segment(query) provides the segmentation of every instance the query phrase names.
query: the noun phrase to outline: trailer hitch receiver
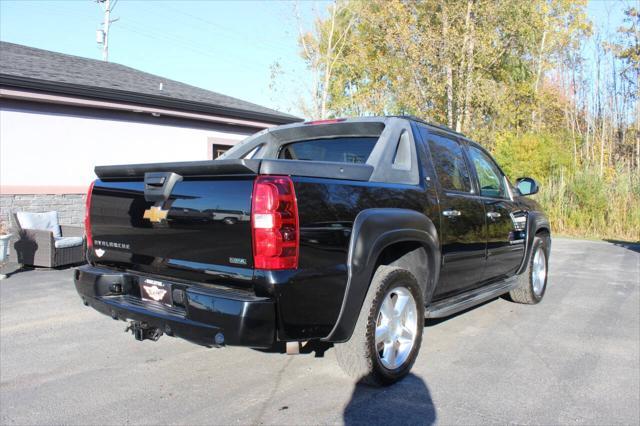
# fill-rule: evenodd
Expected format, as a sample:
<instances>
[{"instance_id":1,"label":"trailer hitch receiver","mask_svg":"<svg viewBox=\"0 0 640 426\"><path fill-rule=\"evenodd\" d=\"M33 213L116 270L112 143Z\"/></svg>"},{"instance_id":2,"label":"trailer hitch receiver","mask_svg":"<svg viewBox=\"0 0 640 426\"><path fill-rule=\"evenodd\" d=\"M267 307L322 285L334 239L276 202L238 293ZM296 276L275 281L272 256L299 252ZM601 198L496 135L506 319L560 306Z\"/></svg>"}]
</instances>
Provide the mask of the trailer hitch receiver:
<instances>
[{"instance_id":1,"label":"trailer hitch receiver","mask_svg":"<svg viewBox=\"0 0 640 426\"><path fill-rule=\"evenodd\" d=\"M127 327L126 326L125 332L131 331L136 340L140 341L147 340L157 341L163 334L163 331L158 328L152 327L144 322L135 321L131 321Z\"/></svg>"}]
</instances>

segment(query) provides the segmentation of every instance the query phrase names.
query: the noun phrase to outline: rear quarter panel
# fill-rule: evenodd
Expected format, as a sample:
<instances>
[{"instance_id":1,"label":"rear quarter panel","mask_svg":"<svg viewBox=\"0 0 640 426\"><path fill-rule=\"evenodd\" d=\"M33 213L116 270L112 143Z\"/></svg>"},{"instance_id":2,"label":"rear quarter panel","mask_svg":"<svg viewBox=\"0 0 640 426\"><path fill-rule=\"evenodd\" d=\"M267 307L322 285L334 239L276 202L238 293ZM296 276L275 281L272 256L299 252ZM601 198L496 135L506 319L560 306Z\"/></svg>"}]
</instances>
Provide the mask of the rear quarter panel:
<instances>
[{"instance_id":1,"label":"rear quarter panel","mask_svg":"<svg viewBox=\"0 0 640 426\"><path fill-rule=\"evenodd\" d=\"M298 204L300 223L300 248L299 269L291 273L271 273L259 275L257 279L267 292L276 294L278 300L281 340L324 337L331 331L338 317L342 303L348 278L347 259L353 224L358 213L369 208L401 208L424 212L428 205L424 188L420 186L337 180L333 179L293 177Z\"/></svg>"}]
</instances>

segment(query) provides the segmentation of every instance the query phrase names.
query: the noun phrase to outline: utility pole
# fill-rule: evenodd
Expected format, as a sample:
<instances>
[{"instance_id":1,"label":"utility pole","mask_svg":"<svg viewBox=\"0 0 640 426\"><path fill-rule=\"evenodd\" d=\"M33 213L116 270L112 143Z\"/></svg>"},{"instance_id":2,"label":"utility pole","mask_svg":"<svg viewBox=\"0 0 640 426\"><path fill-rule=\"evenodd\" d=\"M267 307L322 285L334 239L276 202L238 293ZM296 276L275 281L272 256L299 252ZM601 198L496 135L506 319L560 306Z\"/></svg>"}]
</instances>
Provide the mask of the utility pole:
<instances>
[{"instance_id":1,"label":"utility pole","mask_svg":"<svg viewBox=\"0 0 640 426\"><path fill-rule=\"evenodd\" d=\"M97 3L102 3L104 8L104 19L102 25L102 29L97 29L96 39L97 43L102 45L103 60L108 63L108 52L109 30L110 24L118 20L118 18L112 20L110 16L117 2L117 0L114 1L113 5L111 4L111 0L96 0Z\"/></svg>"}]
</instances>

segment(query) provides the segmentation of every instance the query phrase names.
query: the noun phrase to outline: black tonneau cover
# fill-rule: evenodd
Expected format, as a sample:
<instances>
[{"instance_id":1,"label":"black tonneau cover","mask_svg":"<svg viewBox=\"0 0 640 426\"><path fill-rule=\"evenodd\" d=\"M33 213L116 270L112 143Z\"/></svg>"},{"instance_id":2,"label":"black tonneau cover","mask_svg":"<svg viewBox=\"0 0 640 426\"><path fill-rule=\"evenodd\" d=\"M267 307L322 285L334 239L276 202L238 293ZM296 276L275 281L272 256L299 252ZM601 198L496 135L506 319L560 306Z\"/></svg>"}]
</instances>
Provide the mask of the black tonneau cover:
<instances>
[{"instance_id":1,"label":"black tonneau cover","mask_svg":"<svg viewBox=\"0 0 640 426\"><path fill-rule=\"evenodd\" d=\"M138 178L143 179L146 172L173 172L185 177L192 176L252 175L265 174L328 178L361 181L368 181L374 170L373 166L366 164L357 164L311 161L254 159L225 159L217 160L186 162L160 163L100 166L95 167L95 173L100 179L107 180Z\"/></svg>"},{"instance_id":2,"label":"black tonneau cover","mask_svg":"<svg viewBox=\"0 0 640 426\"><path fill-rule=\"evenodd\" d=\"M338 163L334 162L295 160L279 160L263 159L260 168L260 174L285 175L305 177L313 177L339 179L361 181L368 181L374 170L373 166L366 164Z\"/></svg>"},{"instance_id":3,"label":"black tonneau cover","mask_svg":"<svg viewBox=\"0 0 640 426\"><path fill-rule=\"evenodd\" d=\"M182 162L156 163L121 165L96 166L94 170L97 176L103 180L129 178L143 178L145 173L150 172L173 172L185 176L203 176L247 174L258 174L260 166L260 160L240 159L234 159L232 160L217 160Z\"/></svg>"}]
</instances>

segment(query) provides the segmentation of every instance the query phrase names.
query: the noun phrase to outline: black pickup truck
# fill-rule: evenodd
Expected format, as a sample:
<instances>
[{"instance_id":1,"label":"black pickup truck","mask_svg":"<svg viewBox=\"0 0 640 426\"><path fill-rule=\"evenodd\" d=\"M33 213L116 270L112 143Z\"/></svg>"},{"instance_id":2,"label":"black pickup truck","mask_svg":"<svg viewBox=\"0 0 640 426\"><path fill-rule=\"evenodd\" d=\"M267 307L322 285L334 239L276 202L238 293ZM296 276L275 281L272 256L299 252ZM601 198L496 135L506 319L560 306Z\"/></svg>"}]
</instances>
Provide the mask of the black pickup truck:
<instances>
[{"instance_id":1,"label":"black pickup truck","mask_svg":"<svg viewBox=\"0 0 640 426\"><path fill-rule=\"evenodd\" d=\"M75 286L84 303L115 319L126 320L137 340L156 340L164 334L211 347L235 345L257 348L287 347L292 352L309 341L334 342L338 361L346 372L371 384L388 385L407 375L419 352L425 318L444 317L504 294L517 303L537 304L545 293L551 239L549 222L536 203L524 196L538 192L535 180L521 177L514 187L484 148L460 134L413 117L393 116L316 121L275 127L253 135L214 161L95 167L98 179L92 184L87 197L86 228L89 264L74 271Z\"/></svg>"}]
</instances>

